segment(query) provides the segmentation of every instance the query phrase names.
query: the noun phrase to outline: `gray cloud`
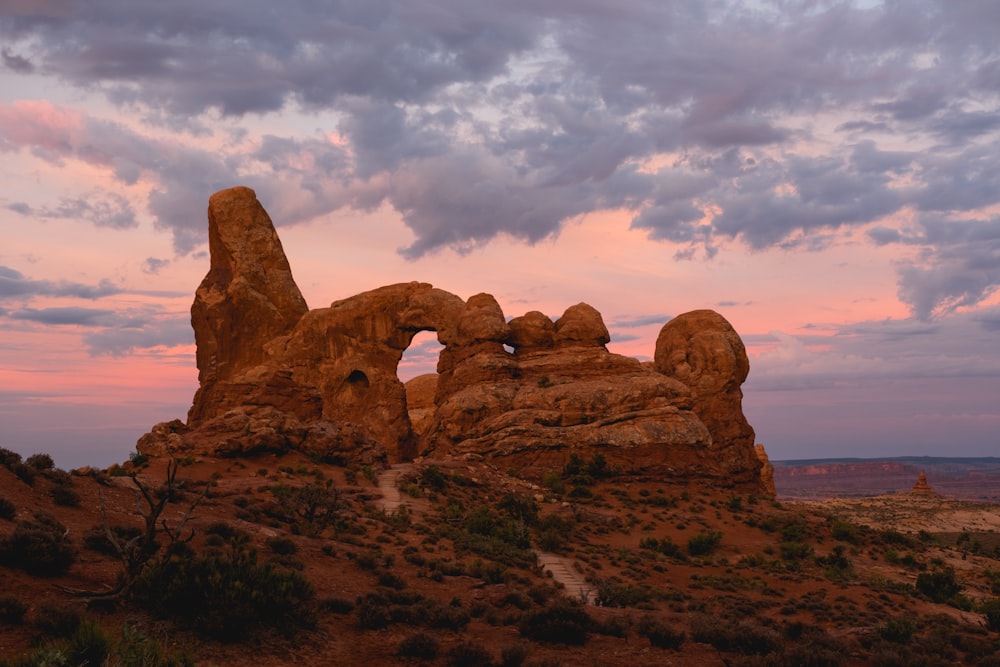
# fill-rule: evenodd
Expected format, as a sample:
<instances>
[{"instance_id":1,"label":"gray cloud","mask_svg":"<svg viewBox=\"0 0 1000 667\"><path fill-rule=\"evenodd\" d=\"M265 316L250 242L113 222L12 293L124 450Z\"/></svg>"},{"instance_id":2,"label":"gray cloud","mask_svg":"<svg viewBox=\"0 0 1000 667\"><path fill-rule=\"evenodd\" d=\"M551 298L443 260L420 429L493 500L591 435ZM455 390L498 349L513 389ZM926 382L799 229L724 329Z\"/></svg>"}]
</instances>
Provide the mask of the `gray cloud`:
<instances>
[{"instance_id":1,"label":"gray cloud","mask_svg":"<svg viewBox=\"0 0 1000 667\"><path fill-rule=\"evenodd\" d=\"M97 355L123 356L140 350L166 346L194 345L194 336L188 317L145 317L137 319L122 316L116 324L85 334L83 339L89 350L91 355Z\"/></svg>"},{"instance_id":2,"label":"gray cloud","mask_svg":"<svg viewBox=\"0 0 1000 667\"><path fill-rule=\"evenodd\" d=\"M672 319L674 315L660 314L650 314L652 315L632 316L617 318L609 325L614 328L635 328L653 325L662 325Z\"/></svg>"},{"instance_id":3,"label":"gray cloud","mask_svg":"<svg viewBox=\"0 0 1000 667\"><path fill-rule=\"evenodd\" d=\"M33 72L35 68L30 60L14 53L10 50L4 47L0 52L4 66L9 69L15 72L25 74Z\"/></svg>"},{"instance_id":4,"label":"gray cloud","mask_svg":"<svg viewBox=\"0 0 1000 667\"><path fill-rule=\"evenodd\" d=\"M86 199L78 198L63 198L57 207L42 207L34 208L22 202L16 202L7 206L7 208L22 215L41 218L86 220L99 227L122 229L134 228L138 225L133 208L125 198L114 193L95 194Z\"/></svg>"},{"instance_id":5,"label":"gray cloud","mask_svg":"<svg viewBox=\"0 0 1000 667\"><path fill-rule=\"evenodd\" d=\"M18 271L6 266L0 266L0 299L13 297L20 298L28 298L40 296L74 297L92 300L121 293L121 289L106 279L101 281L96 285L87 285L79 283L62 281L32 280L27 278Z\"/></svg>"},{"instance_id":6,"label":"gray cloud","mask_svg":"<svg viewBox=\"0 0 1000 667\"><path fill-rule=\"evenodd\" d=\"M0 150L29 150L49 161L79 160L108 169L120 183L154 182L147 206L158 228L172 232L176 251L187 254L204 242L204 205L210 192L239 183L254 187L279 224L294 224L343 208L372 209L387 201L400 212L417 239L400 252L412 258L449 246L462 251L506 233L529 244L558 234L566 220L599 208L631 210L633 228L682 246L676 258L713 257L721 243L737 240L753 248L822 249L837 241L837 230L871 226L868 238L879 246L921 239L921 262L899 267L899 293L919 317L980 303L1000 284L990 246L907 232L884 224L887 216L914 209L961 219L1000 202L1000 54L996 45L1000 16L993 3L916 0L900 3L714 1L710 3L633 0L610 3L349 0L321 9L304 0L286 2L279 18L264 3L135 3L95 0L84 11L69 5L7 8L0 17L4 64L11 73L55 78L104 95L146 122L194 137L207 136L214 113L236 126L243 116L292 110L313 113L321 132L312 137L264 136L249 150L237 126L226 149L208 151L194 141L161 142L110 122L85 117L80 128L61 136L35 135L0 125ZM7 207L24 215L71 215L116 228L136 224L131 208L70 198L52 212L16 202ZM672 162L652 170L641 167L649 158L668 152ZM834 124L844 141L829 141L823 123ZM344 146L320 137L336 129Z\"/></svg>"},{"instance_id":7,"label":"gray cloud","mask_svg":"<svg viewBox=\"0 0 1000 667\"><path fill-rule=\"evenodd\" d=\"M8 317L17 320L23 320L50 325L64 325L99 326L108 322L114 316L114 311L79 307L51 307L40 309L27 308L8 312Z\"/></svg>"},{"instance_id":8,"label":"gray cloud","mask_svg":"<svg viewBox=\"0 0 1000 667\"><path fill-rule=\"evenodd\" d=\"M158 258L150 257L142 262L141 269L144 273L155 275L159 273L164 268L170 264L170 260Z\"/></svg>"}]
</instances>

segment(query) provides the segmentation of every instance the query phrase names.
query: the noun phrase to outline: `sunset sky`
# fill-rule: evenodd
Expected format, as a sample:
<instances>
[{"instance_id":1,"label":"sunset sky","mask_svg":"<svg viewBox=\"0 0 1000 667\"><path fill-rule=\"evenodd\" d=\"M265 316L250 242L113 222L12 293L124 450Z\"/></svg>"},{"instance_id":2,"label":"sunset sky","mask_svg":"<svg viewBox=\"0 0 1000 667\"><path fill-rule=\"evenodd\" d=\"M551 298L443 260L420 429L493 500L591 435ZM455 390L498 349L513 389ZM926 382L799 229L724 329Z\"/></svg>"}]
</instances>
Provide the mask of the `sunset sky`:
<instances>
[{"instance_id":1,"label":"sunset sky","mask_svg":"<svg viewBox=\"0 0 1000 667\"><path fill-rule=\"evenodd\" d=\"M687 310L713 307L735 325L751 355L743 409L772 458L1000 455L1000 3L981 0L834 1L818 0L345 0L334 2L235 0L0 0L0 445L26 454L48 451L62 467L120 462L154 423L184 417L198 382L188 307L208 267L206 205L212 192L238 184L253 187L276 224L297 281L311 308L392 282L420 280L460 295L491 292L510 318L535 309L555 317L582 300L600 310L612 335L611 351L649 359L661 324ZM403 378L434 368L433 335L424 334L399 369Z\"/></svg>"}]
</instances>

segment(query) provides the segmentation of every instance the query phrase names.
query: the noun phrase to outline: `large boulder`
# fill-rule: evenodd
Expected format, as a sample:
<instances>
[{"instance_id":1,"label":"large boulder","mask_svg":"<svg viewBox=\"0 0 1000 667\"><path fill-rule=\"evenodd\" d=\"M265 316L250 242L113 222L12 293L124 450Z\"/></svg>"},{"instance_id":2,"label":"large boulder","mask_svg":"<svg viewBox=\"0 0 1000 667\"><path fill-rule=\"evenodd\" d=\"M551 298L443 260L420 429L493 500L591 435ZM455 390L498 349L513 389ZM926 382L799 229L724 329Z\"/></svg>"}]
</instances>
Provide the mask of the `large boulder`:
<instances>
[{"instance_id":1,"label":"large boulder","mask_svg":"<svg viewBox=\"0 0 1000 667\"><path fill-rule=\"evenodd\" d=\"M656 370L685 384L691 391L693 409L708 429L711 436L710 450L722 470L729 470L732 477L741 479L749 474L759 476L759 463L754 450L755 433L742 412L742 385L749 373L749 361L742 341L729 322L719 314L710 310L696 310L677 316L663 326L657 339L654 360Z\"/></svg>"}]
</instances>

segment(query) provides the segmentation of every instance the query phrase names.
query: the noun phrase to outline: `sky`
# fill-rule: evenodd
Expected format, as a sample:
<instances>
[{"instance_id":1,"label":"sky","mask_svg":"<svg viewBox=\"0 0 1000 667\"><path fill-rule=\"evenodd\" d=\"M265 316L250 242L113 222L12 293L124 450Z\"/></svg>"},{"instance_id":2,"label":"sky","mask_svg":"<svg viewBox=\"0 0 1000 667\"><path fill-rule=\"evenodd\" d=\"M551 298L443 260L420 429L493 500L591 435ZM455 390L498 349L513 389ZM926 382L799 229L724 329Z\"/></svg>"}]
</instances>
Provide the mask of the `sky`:
<instances>
[{"instance_id":1,"label":"sky","mask_svg":"<svg viewBox=\"0 0 1000 667\"><path fill-rule=\"evenodd\" d=\"M252 186L277 227L298 284L311 308L384 285L420 279L465 298L488 291L511 318L535 309L553 317L582 300L603 313L615 352L650 360L660 326L690 309L714 308L732 323L747 345L751 366L743 409L772 458L1000 455L1000 3L977 0L502 0L213 0L0 0L0 446L27 454L46 451L63 467L121 462L152 424L185 416L198 382L188 308L208 267L206 206L212 192L236 185ZM432 334L420 334L399 367L402 378L433 369L437 353Z\"/></svg>"}]
</instances>

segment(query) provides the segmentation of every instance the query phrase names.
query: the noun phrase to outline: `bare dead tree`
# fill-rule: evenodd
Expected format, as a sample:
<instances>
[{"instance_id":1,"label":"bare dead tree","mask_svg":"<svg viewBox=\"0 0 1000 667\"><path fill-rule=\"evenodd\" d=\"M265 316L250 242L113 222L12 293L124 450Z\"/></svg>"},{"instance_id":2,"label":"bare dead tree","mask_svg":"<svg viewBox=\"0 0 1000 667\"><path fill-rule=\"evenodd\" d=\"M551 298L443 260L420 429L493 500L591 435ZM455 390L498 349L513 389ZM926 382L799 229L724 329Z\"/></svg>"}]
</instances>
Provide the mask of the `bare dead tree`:
<instances>
[{"instance_id":1,"label":"bare dead tree","mask_svg":"<svg viewBox=\"0 0 1000 667\"><path fill-rule=\"evenodd\" d=\"M103 491L98 488L102 519L105 536L117 553L122 564L122 572L117 586L107 591L100 592L63 589L83 597L107 599L119 597L128 591L139 576L148 561L155 555L159 548L158 537L161 533L166 536L171 544L190 541L194 535L193 529L183 538L185 526L192 518L192 512L208 493L208 484L197 498L192 501L183 515L172 526L162 514L167 504L178 492L176 478L179 466L172 456L167 465L167 480L157 491L153 491L133 474L131 480L135 487L135 512L144 518L145 527L143 532L125 541L112 529L108 516Z\"/></svg>"}]
</instances>

